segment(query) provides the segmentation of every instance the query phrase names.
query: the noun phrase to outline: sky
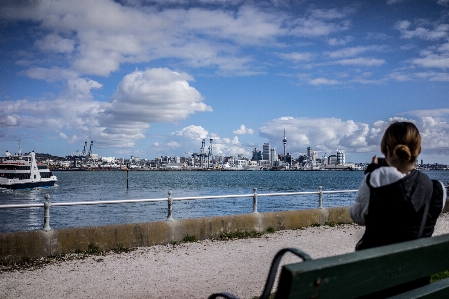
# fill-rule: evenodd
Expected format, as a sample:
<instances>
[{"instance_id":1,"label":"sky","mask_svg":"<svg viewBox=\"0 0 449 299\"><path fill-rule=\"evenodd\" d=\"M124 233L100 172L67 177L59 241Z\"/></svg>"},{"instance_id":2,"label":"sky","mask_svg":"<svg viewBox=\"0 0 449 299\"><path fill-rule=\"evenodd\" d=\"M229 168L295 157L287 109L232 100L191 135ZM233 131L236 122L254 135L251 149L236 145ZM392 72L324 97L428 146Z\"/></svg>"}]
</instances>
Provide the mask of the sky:
<instances>
[{"instance_id":1,"label":"sky","mask_svg":"<svg viewBox=\"0 0 449 299\"><path fill-rule=\"evenodd\" d=\"M164 156L188 156L200 151L202 140L206 138L206 150L213 138L212 153L219 156L243 155L251 158L253 149L261 150L267 141L279 153L283 153L284 129L287 140L286 152L296 157L307 152L307 147L312 147L322 158L343 150L347 162L369 162L374 154L381 155L379 144L384 130L393 121L409 121L417 124L423 140L420 158L426 163L449 164L449 0L318 1L162 0L98 0L94 1L2 0L0 4L0 151L18 152L19 144L23 150L65 156L83 150L85 142L93 142L93 152L102 157L128 158L132 156L149 159Z\"/></svg>"}]
</instances>

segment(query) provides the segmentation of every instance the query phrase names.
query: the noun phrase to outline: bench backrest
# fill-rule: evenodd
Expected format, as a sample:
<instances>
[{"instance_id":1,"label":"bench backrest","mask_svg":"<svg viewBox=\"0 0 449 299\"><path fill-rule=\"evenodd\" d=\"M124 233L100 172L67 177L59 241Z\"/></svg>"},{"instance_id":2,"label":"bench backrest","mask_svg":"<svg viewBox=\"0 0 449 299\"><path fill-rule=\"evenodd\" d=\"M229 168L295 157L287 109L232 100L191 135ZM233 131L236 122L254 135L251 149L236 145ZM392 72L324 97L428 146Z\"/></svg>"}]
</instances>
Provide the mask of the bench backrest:
<instances>
[{"instance_id":1,"label":"bench backrest","mask_svg":"<svg viewBox=\"0 0 449 299\"><path fill-rule=\"evenodd\" d=\"M434 274L449 269L449 234L406 242L335 256L286 265L282 267L276 298L352 298L373 293L388 288Z\"/></svg>"}]
</instances>

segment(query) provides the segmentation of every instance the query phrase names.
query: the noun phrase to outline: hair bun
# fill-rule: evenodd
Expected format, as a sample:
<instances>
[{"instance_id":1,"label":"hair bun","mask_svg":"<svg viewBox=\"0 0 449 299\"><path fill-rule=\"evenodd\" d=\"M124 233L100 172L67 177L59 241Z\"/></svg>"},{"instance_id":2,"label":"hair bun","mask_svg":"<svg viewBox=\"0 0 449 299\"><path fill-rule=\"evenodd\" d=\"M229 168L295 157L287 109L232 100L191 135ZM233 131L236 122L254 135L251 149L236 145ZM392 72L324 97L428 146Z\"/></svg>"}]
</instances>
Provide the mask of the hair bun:
<instances>
[{"instance_id":1,"label":"hair bun","mask_svg":"<svg viewBox=\"0 0 449 299\"><path fill-rule=\"evenodd\" d=\"M401 162L408 162L411 160L412 156L409 147L403 144L397 144L393 151L393 155L398 158Z\"/></svg>"}]
</instances>

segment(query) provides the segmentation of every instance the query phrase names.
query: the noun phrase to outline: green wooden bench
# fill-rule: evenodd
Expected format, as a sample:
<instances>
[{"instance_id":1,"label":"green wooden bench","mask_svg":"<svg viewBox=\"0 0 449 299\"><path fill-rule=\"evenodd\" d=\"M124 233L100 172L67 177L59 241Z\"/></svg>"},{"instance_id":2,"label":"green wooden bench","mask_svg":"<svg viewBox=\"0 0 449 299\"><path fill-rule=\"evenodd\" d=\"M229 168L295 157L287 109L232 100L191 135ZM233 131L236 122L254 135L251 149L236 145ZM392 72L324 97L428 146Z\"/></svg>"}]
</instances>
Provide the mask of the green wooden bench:
<instances>
[{"instance_id":1,"label":"green wooden bench","mask_svg":"<svg viewBox=\"0 0 449 299\"><path fill-rule=\"evenodd\" d=\"M356 298L369 295L373 298L383 298L378 292L387 289L400 286L406 283L419 287L388 298L449 298L449 278L432 283L419 286L417 280L428 280L429 276L449 269L449 234L430 238L421 239L329 257L312 260L306 253L296 249L286 248L278 252L273 260L261 299L268 298L272 289L278 268L282 257L285 253L290 252L302 258L302 262L284 265L281 270L275 299L288 298ZM217 293L211 295L209 299L222 297L230 299L236 299L234 295L227 293Z\"/></svg>"}]
</instances>

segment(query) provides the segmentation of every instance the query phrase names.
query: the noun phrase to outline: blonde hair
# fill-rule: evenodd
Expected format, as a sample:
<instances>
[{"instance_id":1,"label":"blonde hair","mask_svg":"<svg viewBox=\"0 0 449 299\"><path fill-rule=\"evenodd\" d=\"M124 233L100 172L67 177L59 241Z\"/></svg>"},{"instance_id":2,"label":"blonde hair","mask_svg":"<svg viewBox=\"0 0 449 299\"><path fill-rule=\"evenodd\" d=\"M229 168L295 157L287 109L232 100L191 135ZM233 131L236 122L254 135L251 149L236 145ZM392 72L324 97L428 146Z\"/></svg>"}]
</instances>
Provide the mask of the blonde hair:
<instances>
[{"instance_id":1,"label":"blonde hair","mask_svg":"<svg viewBox=\"0 0 449 299\"><path fill-rule=\"evenodd\" d=\"M387 128L382 138L380 147L383 154L386 155L388 146L388 148L393 160L397 160L401 163L405 163L414 162L421 151L421 137L418 129L413 123L409 122L394 122Z\"/></svg>"}]
</instances>

